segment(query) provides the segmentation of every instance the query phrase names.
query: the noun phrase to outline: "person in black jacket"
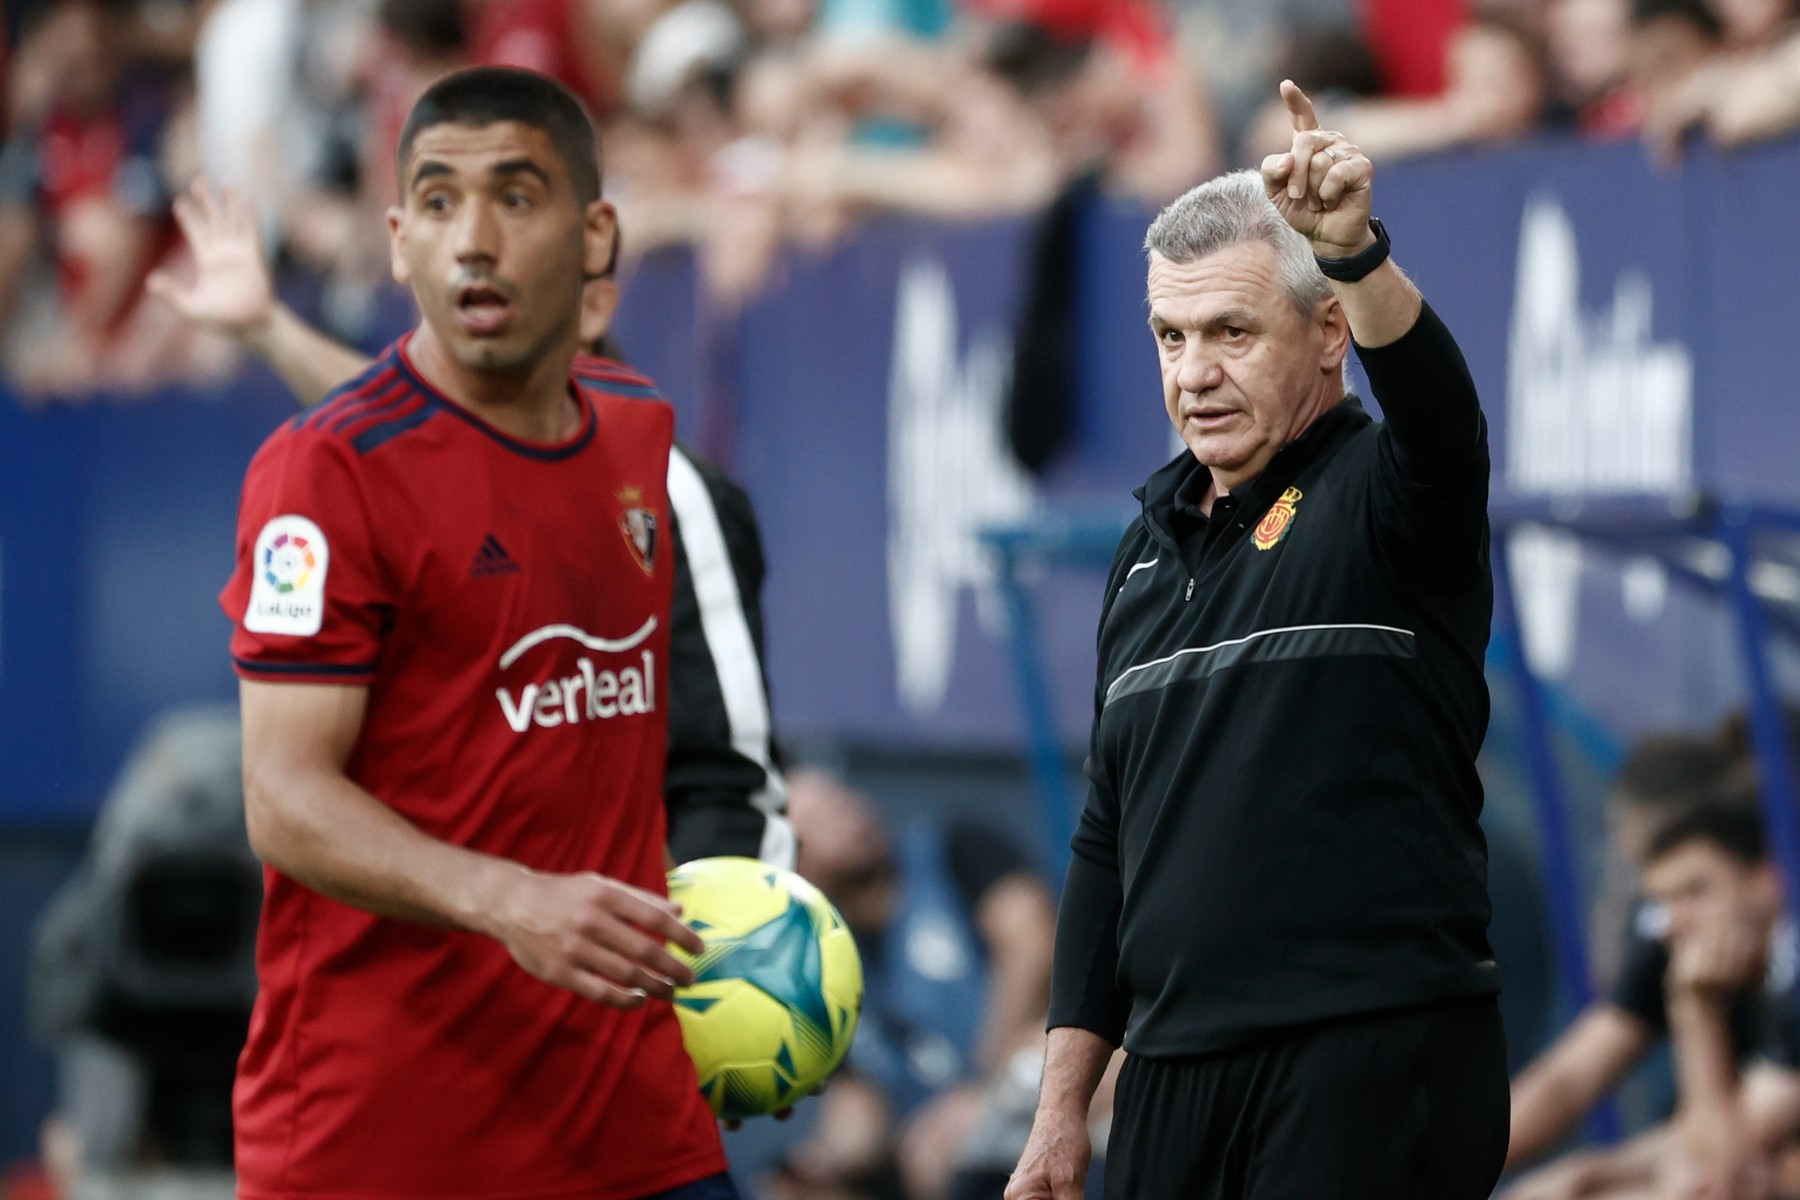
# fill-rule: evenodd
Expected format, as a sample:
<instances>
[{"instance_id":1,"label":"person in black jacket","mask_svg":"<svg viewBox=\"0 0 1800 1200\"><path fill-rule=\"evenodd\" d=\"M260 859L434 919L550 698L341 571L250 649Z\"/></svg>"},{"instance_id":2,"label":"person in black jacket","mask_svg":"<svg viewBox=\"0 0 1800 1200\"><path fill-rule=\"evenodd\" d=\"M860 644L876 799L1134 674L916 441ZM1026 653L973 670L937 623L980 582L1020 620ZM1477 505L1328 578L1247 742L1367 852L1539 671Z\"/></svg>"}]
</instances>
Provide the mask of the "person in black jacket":
<instances>
[{"instance_id":1,"label":"person in black jacket","mask_svg":"<svg viewBox=\"0 0 1800 1200\"><path fill-rule=\"evenodd\" d=\"M1291 150L1191 191L1156 218L1147 235L1150 322L1160 355L1166 408L1187 449L1138 491L1144 511L1123 536L1107 585L1100 627L1090 782L1059 915L1048 1052L1034 1131L1006 1192L1009 1200L1065 1200L1079 1195L1088 1160L1087 1102L1115 1046L1123 1043L1105 1194L1135 1200L1477 1200L1489 1195L1507 1149L1508 1091L1496 968L1486 935L1489 911L1476 759L1489 712L1482 667L1492 607L1486 508L1490 455L1479 401L1455 340L1388 256L1388 236L1370 214L1372 164L1340 134L1319 130L1306 95L1284 81L1294 132ZM1345 391L1343 364L1353 339L1386 419L1375 423Z\"/></svg>"},{"instance_id":2,"label":"person in black jacket","mask_svg":"<svg viewBox=\"0 0 1800 1200\"><path fill-rule=\"evenodd\" d=\"M678 552L671 629L669 740L664 787L670 856L677 862L710 855L740 855L792 868L798 848L785 813L785 785L776 758L764 668L763 624L760 603L765 558L750 497L717 466L678 442L670 457L669 486ZM231 192L217 193L201 183L175 202L175 212L196 264L191 278L153 273L146 288L192 322L224 334L270 365L303 405L310 406L368 366L367 357L308 325L276 297L261 251L251 204ZM618 360L606 334L620 299L616 273L620 250L616 240L609 265L585 288L581 332L597 356Z\"/></svg>"}]
</instances>

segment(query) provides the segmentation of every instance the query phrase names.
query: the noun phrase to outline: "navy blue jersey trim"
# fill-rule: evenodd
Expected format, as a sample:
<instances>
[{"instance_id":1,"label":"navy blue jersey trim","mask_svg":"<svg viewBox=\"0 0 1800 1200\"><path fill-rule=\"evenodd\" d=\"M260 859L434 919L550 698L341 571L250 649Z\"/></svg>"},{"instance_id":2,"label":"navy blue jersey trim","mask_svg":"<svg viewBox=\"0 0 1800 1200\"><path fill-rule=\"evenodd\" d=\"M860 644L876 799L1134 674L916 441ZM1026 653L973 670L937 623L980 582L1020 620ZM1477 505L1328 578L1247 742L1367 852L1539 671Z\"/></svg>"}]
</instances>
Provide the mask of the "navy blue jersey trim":
<instances>
[{"instance_id":1,"label":"navy blue jersey trim","mask_svg":"<svg viewBox=\"0 0 1800 1200\"><path fill-rule=\"evenodd\" d=\"M241 670L260 674L305 675L332 677L348 677L373 675L377 664L373 662L360 664L297 663L262 663L233 656L233 662Z\"/></svg>"},{"instance_id":2,"label":"navy blue jersey trim","mask_svg":"<svg viewBox=\"0 0 1800 1200\"><path fill-rule=\"evenodd\" d=\"M583 385L592 390L627 398L646 399L663 399L660 391L654 387L604 380L583 376L582 381Z\"/></svg>"},{"instance_id":3,"label":"navy blue jersey trim","mask_svg":"<svg viewBox=\"0 0 1800 1200\"><path fill-rule=\"evenodd\" d=\"M327 422L329 433L343 434L360 421L377 419L404 405L414 394L407 380L397 376L392 384L369 395L361 405L352 406L337 417Z\"/></svg>"},{"instance_id":4,"label":"navy blue jersey trim","mask_svg":"<svg viewBox=\"0 0 1800 1200\"><path fill-rule=\"evenodd\" d=\"M591 443L597 431L597 422L592 404L578 392L577 396L582 408L582 431L570 442L555 446L543 446L516 439L495 428L457 404L445 398L416 372L403 352L396 352L396 360L401 369L428 400L427 412L444 411L464 421L506 449L525 457L540 461L560 461L579 453Z\"/></svg>"},{"instance_id":5,"label":"navy blue jersey trim","mask_svg":"<svg viewBox=\"0 0 1800 1200\"><path fill-rule=\"evenodd\" d=\"M305 428L321 428L328 419L341 415L358 401L368 399L367 387L385 372L393 369L395 364L388 354L378 357L360 374L333 389L314 410L303 417L301 426Z\"/></svg>"},{"instance_id":6,"label":"navy blue jersey trim","mask_svg":"<svg viewBox=\"0 0 1800 1200\"><path fill-rule=\"evenodd\" d=\"M369 426L358 433L351 440L351 445L359 456L365 455L393 438L422 424L447 406L428 396L424 396L422 406L410 412L383 420Z\"/></svg>"}]
</instances>

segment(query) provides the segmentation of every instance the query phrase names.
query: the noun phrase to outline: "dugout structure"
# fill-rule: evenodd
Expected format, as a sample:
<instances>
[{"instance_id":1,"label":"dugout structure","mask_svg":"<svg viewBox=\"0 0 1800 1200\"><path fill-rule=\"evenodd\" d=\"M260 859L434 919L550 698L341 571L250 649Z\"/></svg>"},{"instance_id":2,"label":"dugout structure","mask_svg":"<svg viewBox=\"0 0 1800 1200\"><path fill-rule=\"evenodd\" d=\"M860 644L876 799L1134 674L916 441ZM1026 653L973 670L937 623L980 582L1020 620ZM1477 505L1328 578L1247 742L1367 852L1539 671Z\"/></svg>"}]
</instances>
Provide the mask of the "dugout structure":
<instances>
[{"instance_id":1,"label":"dugout structure","mask_svg":"<svg viewBox=\"0 0 1800 1200\"><path fill-rule=\"evenodd\" d=\"M1557 749L1558 734L1570 737L1609 767L1616 763L1606 735L1560 689L1538 677L1528 659L1508 550L1512 536L1530 529L1552 529L1622 555L1649 556L1661 565L1672 582L1724 601L1733 626L1770 850L1788 885L1783 891L1787 917L1800 929L1800 790L1775 668L1773 643L1782 638L1800 645L1800 594L1782 581L1800 577L1800 510L1697 496L1672 503L1643 499L1564 499L1497 504L1492 513L1495 610L1487 667L1514 689L1519 749L1529 787L1553 954L1564 1010L1572 1015L1594 994L1586 938L1586 904L1565 777ZM988 528L982 537L996 560L1029 762L1039 800L1046 863L1060 880L1082 798L1071 782L1068 753L1058 732L1031 581L1054 568L1105 572L1129 516L1123 509L1113 506L1052 509L1025 523ZM1617 1136L1617 1120L1604 1112L1592 1131L1604 1141Z\"/></svg>"}]
</instances>

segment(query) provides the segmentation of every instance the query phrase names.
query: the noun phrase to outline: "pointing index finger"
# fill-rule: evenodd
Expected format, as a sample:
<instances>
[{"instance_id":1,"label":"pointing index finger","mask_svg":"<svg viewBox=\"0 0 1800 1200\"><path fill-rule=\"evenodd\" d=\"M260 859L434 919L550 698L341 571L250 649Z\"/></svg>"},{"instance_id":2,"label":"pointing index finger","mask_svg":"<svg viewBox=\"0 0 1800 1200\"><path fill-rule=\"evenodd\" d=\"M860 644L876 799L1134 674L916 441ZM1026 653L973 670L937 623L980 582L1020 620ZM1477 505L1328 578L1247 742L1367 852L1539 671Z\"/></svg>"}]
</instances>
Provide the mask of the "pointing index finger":
<instances>
[{"instance_id":1,"label":"pointing index finger","mask_svg":"<svg viewBox=\"0 0 1800 1200\"><path fill-rule=\"evenodd\" d=\"M1300 132L1315 130L1320 127L1312 102L1300 87L1291 80L1283 80L1279 87L1285 104L1290 113L1294 130Z\"/></svg>"}]
</instances>

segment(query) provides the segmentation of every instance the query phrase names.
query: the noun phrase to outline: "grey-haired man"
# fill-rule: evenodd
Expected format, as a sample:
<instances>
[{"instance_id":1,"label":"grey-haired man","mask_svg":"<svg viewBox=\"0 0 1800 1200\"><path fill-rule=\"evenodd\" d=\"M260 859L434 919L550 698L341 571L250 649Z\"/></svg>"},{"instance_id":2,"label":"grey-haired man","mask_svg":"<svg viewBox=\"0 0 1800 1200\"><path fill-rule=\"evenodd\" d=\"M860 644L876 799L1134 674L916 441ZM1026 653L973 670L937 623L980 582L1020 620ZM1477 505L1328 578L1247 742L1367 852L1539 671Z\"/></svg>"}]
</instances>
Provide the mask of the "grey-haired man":
<instances>
[{"instance_id":1,"label":"grey-haired man","mask_svg":"<svg viewBox=\"0 0 1800 1200\"><path fill-rule=\"evenodd\" d=\"M1079 1195L1088 1164L1087 1101L1116 1044L1126 1047L1107 1158L1107 1196L1147 1200L1483 1200L1499 1174L1507 1139L1507 1082L1488 924L1481 786L1473 765L1489 716L1482 666L1492 604L1486 513L1489 464L1484 418L1460 351L1413 285L1387 258L1388 236L1370 214L1372 164L1340 135L1320 130L1304 92L1282 84L1295 129L1290 150L1192 191L1158 216L1147 237L1150 320L1161 362L1165 407L1188 450L1150 477L1112 566L1101 621L1089 798L1077 834L1059 922L1047 1068L1031 1140L1007 1190L1008 1200L1067 1200ZM1376 424L1345 391L1343 365L1353 339L1386 419Z\"/></svg>"}]
</instances>

